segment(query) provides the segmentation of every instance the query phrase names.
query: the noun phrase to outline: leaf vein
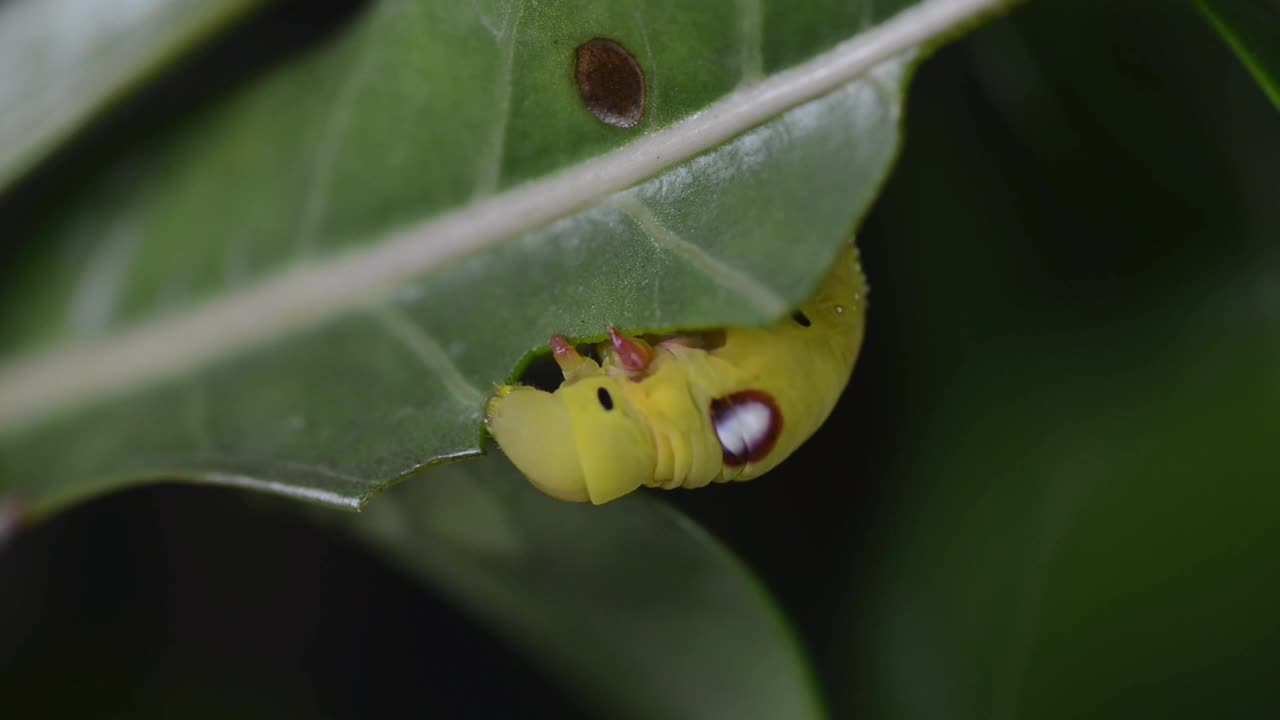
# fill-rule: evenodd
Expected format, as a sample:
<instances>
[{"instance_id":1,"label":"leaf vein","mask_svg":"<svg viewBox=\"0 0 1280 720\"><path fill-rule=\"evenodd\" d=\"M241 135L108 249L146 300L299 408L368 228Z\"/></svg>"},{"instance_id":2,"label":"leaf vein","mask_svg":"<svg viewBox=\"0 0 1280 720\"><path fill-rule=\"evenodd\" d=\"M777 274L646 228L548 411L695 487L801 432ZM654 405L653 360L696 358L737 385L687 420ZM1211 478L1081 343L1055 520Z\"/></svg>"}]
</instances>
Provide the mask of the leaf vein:
<instances>
[{"instance_id":1,"label":"leaf vein","mask_svg":"<svg viewBox=\"0 0 1280 720\"><path fill-rule=\"evenodd\" d=\"M785 313L789 306L787 302L770 288L749 275L708 253L702 248L686 240L662 224L647 205L628 193L619 197L615 202L616 206L632 219L658 248L679 256L720 286L734 291L763 313L771 317L776 317Z\"/></svg>"},{"instance_id":2,"label":"leaf vein","mask_svg":"<svg viewBox=\"0 0 1280 720\"><path fill-rule=\"evenodd\" d=\"M401 343L423 362L426 367L435 373L449 392L460 405L478 409L486 396L464 376L436 339L397 308L384 304L370 309L372 315L390 335Z\"/></svg>"},{"instance_id":3,"label":"leaf vein","mask_svg":"<svg viewBox=\"0 0 1280 720\"><path fill-rule=\"evenodd\" d=\"M512 76L516 35L525 4L524 0L513 0L496 40L499 56L495 86L496 93L494 114L495 120L491 133L486 156L478 175L474 195L478 199L494 194L497 187L502 163L505 152L505 142L510 113L510 106L512 91Z\"/></svg>"},{"instance_id":4,"label":"leaf vein","mask_svg":"<svg viewBox=\"0 0 1280 720\"><path fill-rule=\"evenodd\" d=\"M321 222L327 213L332 189L335 163L341 150L345 143L353 97L368 74L372 63L374 43L365 39L356 50L357 58L351 69L343 78L339 86L318 143L314 163L308 176L303 208L298 234L295 240L295 253L301 256L309 254L314 248L315 235Z\"/></svg>"},{"instance_id":5,"label":"leaf vein","mask_svg":"<svg viewBox=\"0 0 1280 720\"><path fill-rule=\"evenodd\" d=\"M106 330L115 316L121 292L137 247L141 238L140 233L123 220L117 220L111 227L99 248L90 258L81 275L68 310L68 323L74 332L90 335Z\"/></svg>"},{"instance_id":6,"label":"leaf vein","mask_svg":"<svg viewBox=\"0 0 1280 720\"><path fill-rule=\"evenodd\" d=\"M529 231L595 205L791 109L832 92L920 44L1009 4L1009 0L924 0L820 55L734 92L700 111L663 129L644 134L617 149L535 181L371 239L363 245L291 266L241 289L188 308L181 308L94 340L78 340L8 358L0 368L0 435L41 422L72 407L122 394L138 386L205 366L259 343L304 330L360 308L445 265L509 241Z\"/></svg>"}]
</instances>

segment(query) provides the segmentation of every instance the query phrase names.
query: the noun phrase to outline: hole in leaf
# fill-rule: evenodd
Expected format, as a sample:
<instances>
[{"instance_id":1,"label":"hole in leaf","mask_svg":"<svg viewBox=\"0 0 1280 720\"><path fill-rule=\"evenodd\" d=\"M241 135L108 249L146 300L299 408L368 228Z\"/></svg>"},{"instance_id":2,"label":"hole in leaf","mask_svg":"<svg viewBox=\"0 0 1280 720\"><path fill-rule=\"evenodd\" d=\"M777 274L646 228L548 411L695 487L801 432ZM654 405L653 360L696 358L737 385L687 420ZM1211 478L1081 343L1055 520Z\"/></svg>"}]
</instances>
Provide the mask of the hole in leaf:
<instances>
[{"instance_id":1,"label":"hole in leaf","mask_svg":"<svg viewBox=\"0 0 1280 720\"><path fill-rule=\"evenodd\" d=\"M549 392L555 392L564 382L563 370L556 364L552 353L544 353L532 358L522 372L515 378L515 382ZM601 360L596 345L588 343L575 346L580 354L597 362Z\"/></svg>"},{"instance_id":2,"label":"hole in leaf","mask_svg":"<svg viewBox=\"0 0 1280 720\"><path fill-rule=\"evenodd\" d=\"M549 392L554 392L564 381L563 373L550 354L535 356L517 379L519 383Z\"/></svg>"}]
</instances>

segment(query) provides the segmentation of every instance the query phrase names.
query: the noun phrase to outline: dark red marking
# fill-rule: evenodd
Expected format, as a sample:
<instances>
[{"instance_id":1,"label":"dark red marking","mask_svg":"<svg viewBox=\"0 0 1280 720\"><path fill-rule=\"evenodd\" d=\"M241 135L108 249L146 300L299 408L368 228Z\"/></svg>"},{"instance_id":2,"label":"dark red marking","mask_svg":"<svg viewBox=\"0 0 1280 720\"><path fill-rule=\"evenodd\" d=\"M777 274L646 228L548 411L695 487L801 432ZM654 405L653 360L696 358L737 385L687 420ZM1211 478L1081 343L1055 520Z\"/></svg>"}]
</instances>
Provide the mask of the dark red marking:
<instances>
[{"instance_id":1,"label":"dark red marking","mask_svg":"<svg viewBox=\"0 0 1280 720\"><path fill-rule=\"evenodd\" d=\"M612 347L627 375L637 375L643 373L648 367L653 357L652 349L644 342L623 335L612 325L608 328Z\"/></svg>"},{"instance_id":2,"label":"dark red marking","mask_svg":"<svg viewBox=\"0 0 1280 720\"><path fill-rule=\"evenodd\" d=\"M710 407L710 418L719 438L718 425L727 420L733 413L742 411L742 406L755 404L762 406L768 410L768 423L763 433L748 440L746 450L738 451L726 447L721 440L724 463L729 466L739 466L762 460L773 450L780 435L783 425L783 415L776 402L770 394L758 390L747 390L712 400Z\"/></svg>"},{"instance_id":3,"label":"dark red marking","mask_svg":"<svg viewBox=\"0 0 1280 720\"><path fill-rule=\"evenodd\" d=\"M558 360L565 358L571 358L578 355L576 348L562 335L556 334L551 336L549 343L554 357Z\"/></svg>"}]
</instances>

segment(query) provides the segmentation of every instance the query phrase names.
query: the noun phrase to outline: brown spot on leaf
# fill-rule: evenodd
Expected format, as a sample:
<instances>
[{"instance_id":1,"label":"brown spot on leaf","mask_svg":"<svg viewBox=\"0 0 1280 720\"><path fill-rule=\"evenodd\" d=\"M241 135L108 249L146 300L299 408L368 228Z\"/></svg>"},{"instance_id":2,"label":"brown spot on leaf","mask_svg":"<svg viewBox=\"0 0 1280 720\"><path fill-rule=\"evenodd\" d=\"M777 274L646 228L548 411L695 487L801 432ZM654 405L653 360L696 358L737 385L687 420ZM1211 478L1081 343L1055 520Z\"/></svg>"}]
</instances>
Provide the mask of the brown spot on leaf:
<instances>
[{"instance_id":1,"label":"brown spot on leaf","mask_svg":"<svg viewBox=\"0 0 1280 720\"><path fill-rule=\"evenodd\" d=\"M643 116L645 99L645 83L643 71L633 56L620 44L604 38L595 38L579 46L576 55L575 81L586 107L601 121L614 126L628 128L636 126Z\"/></svg>"}]
</instances>

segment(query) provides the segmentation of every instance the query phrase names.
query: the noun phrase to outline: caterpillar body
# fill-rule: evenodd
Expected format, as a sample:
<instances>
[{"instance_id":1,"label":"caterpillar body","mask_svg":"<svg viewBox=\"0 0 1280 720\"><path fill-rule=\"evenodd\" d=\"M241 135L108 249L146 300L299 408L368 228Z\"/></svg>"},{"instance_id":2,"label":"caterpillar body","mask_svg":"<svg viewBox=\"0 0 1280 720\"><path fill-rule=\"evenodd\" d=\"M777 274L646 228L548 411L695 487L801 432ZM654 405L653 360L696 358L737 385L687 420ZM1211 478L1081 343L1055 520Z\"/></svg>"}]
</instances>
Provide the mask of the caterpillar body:
<instances>
[{"instance_id":1,"label":"caterpillar body","mask_svg":"<svg viewBox=\"0 0 1280 720\"><path fill-rule=\"evenodd\" d=\"M561 335L551 337L551 348L565 380L553 393L519 384L499 387L486 405L485 426L510 459L538 489L566 501L606 503L643 486L698 488L713 482L742 481L760 477L786 459L824 423L849 380L863 339L867 289L856 246L849 242L815 295L792 315L770 326L657 336L625 336L610 326L610 339L597 347L599 362L581 354Z\"/></svg>"}]
</instances>

